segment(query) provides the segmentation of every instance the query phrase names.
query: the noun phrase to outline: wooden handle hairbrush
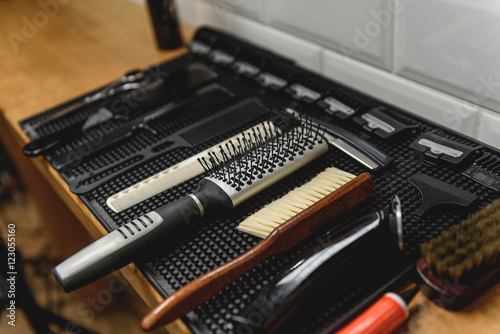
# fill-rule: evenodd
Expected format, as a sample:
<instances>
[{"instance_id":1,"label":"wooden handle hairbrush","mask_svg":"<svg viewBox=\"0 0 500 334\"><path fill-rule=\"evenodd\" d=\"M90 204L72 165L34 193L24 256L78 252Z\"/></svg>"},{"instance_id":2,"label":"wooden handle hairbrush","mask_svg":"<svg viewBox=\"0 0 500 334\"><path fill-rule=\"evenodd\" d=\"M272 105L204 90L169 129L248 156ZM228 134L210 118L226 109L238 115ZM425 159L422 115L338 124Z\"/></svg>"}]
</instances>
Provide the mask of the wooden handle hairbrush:
<instances>
[{"instance_id":1,"label":"wooden handle hairbrush","mask_svg":"<svg viewBox=\"0 0 500 334\"><path fill-rule=\"evenodd\" d=\"M371 196L374 191L374 184L371 176L366 172L352 179L277 227L263 240L246 252L229 262L197 278L180 289L170 296L143 318L141 322L141 328L146 331L152 330L169 323L193 310L225 288L237 278L256 265L271 256L289 249L318 230L326 224Z\"/></svg>"},{"instance_id":2,"label":"wooden handle hairbrush","mask_svg":"<svg viewBox=\"0 0 500 334\"><path fill-rule=\"evenodd\" d=\"M446 309L455 311L463 308L493 285L500 281L500 200L497 200L474 213L466 219L444 231L440 235L421 245L422 258L418 262L416 268L419 279L418 281L422 291L431 301Z\"/></svg>"}]
</instances>

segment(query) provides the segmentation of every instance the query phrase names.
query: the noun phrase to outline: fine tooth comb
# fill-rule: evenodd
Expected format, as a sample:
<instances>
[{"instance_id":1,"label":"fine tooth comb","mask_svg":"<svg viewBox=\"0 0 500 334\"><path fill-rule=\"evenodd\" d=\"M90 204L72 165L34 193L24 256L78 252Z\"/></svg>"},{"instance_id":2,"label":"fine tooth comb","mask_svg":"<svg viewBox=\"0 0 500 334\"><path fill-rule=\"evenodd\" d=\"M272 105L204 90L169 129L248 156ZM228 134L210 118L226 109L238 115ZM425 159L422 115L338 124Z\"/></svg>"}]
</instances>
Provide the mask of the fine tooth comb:
<instances>
[{"instance_id":1,"label":"fine tooth comb","mask_svg":"<svg viewBox=\"0 0 500 334\"><path fill-rule=\"evenodd\" d=\"M182 228L199 221L206 215L227 212L271 185L329 151L328 145L319 133L320 129L303 124L299 127L294 127L288 130L282 128L283 133L273 139L268 132L262 136L249 135L245 140L228 145L227 149L221 152L222 159L212 153L206 158L201 158L200 163L210 174L199 182L198 188L195 192L137 218L96 241L54 268L55 276L66 292L74 290L130 263L140 252L149 249L153 243L158 243Z\"/></svg>"},{"instance_id":2,"label":"fine tooth comb","mask_svg":"<svg viewBox=\"0 0 500 334\"><path fill-rule=\"evenodd\" d=\"M212 153L219 154L220 148L235 142L243 140L252 134L263 133L266 131L273 137L277 135L278 128L274 127L271 122L261 123L234 136L215 145L193 156L146 179L108 198L106 202L111 209L116 212L120 212L173 187L183 182L203 173L204 169L198 162L198 160Z\"/></svg>"},{"instance_id":3,"label":"fine tooth comb","mask_svg":"<svg viewBox=\"0 0 500 334\"><path fill-rule=\"evenodd\" d=\"M57 170L62 170L73 167L79 163L83 158L96 153L129 137L139 130L146 130L155 135L159 133L150 126L159 119L175 112L182 108L208 97L218 93L223 94L229 97L234 96L231 92L219 85L214 83L176 99L157 108L152 105L144 110L150 110L147 113L128 122L120 125L110 132L102 131L96 128L92 128L92 136L87 136L88 140L82 142L73 149L59 155L51 155L51 165ZM187 112L184 116L188 116L191 112ZM176 118L174 113L171 118ZM96 138L94 141L89 138Z\"/></svg>"},{"instance_id":4,"label":"fine tooth comb","mask_svg":"<svg viewBox=\"0 0 500 334\"><path fill-rule=\"evenodd\" d=\"M269 113L268 109L261 103L259 99L251 98L233 105L209 117L195 123L172 134L153 146L149 146L136 153L133 157L128 157L89 173L80 175L70 182L70 191L76 194L83 194L88 192L117 176L133 169L146 162L175 149L186 147L192 148L227 132L238 128Z\"/></svg>"},{"instance_id":5,"label":"fine tooth comb","mask_svg":"<svg viewBox=\"0 0 500 334\"><path fill-rule=\"evenodd\" d=\"M251 249L229 262L203 275L186 285L169 297L147 315L141 322L142 329L148 331L169 323L193 310L225 288L237 278L256 265L271 256L289 249L331 221L371 196L374 190L373 180L367 172L356 177L353 175L334 168L329 168L311 181L264 209L268 211L274 209L279 210L283 213L264 226L248 227L258 219L248 218L244 230L256 230L255 234L266 238ZM267 228L271 226L276 228Z\"/></svg>"},{"instance_id":6,"label":"fine tooth comb","mask_svg":"<svg viewBox=\"0 0 500 334\"><path fill-rule=\"evenodd\" d=\"M430 300L449 310L457 310L461 309L487 289L500 280L500 200L496 200L460 223L443 232L437 237L421 246L422 259L417 263L417 272L421 282L421 290Z\"/></svg>"}]
</instances>

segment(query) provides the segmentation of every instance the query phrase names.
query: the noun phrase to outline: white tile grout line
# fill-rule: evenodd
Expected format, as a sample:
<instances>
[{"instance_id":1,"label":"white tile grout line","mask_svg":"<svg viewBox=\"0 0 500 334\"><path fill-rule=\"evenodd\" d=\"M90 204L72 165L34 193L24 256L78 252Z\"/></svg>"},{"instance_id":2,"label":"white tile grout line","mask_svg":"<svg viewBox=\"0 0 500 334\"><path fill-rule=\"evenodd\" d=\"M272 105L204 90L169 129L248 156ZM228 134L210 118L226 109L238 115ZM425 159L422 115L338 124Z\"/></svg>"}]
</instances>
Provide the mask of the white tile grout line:
<instances>
[{"instance_id":1,"label":"white tile grout line","mask_svg":"<svg viewBox=\"0 0 500 334\"><path fill-rule=\"evenodd\" d=\"M397 33L397 24L398 16L396 10L397 6L396 5L396 1L400 2L398 1L400 0L393 0L392 3L393 20L392 21L392 54L391 69L391 73L395 75L396 63L396 53Z\"/></svg>"},{"instance_id":2,"label":"white tile grout line","mask_svg":"<svg viewBox=\"0 0 500 334\"><path fill-rule=\"evenodd\" d=\"M325 48L321 47L321 48L319 51L319 73L324 77L326 77L325 68Z\"/></svg>"},{"instance_id":3,"label":"white tile grout line","mask_svg":"<svg viewBox=\"0 0 500 334\"><path fill-rule=\"evenodd\" d=\"M480 131L481 125L483 121L483 115L487 114L492 116L496 118L500 118L500 117L499 113L493 110L480 106L478 108L477 123L475 135L475 138L479 140Z\"/></svg>"},{"instance_id":4,"label":"white tile grout line","mask_svg":"<svg viewBox=\"0 0 500 334\"><path fill-rule=\"evenodd\" d=\"M479 139L480 129L483 116L483 111L478 108L477 118L476 122L476 126L474 136L475 139Z\"/></svg>"},{"instance_id":5,"label":"white tile grout line","mask_svg":"<svg viewBox=\"0 0 500 334\"><path fill-rule=\"evenodd\" d=\"M262 23L263 21L266 26L270 26L270 19L268 3L267 1L261 1L260 4L260 12Z\"/></svg>"}]
</instances>

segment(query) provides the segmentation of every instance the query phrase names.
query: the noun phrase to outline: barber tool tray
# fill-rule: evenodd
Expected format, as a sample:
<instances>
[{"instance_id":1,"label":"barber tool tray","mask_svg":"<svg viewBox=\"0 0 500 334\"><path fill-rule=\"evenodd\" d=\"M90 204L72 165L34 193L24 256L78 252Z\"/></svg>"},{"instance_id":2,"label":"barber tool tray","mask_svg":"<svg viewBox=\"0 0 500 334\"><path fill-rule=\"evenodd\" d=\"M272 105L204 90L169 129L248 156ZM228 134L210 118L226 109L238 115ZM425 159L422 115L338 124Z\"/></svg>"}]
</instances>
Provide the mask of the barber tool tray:
<instances>
[{"instance_id":1,"label":"barber tool tray","mask_svg":"<svg viewBox=\"0 0 500 334\"><path fill-rule=\"evenodd\" d=\"M273 135L275 120L295 118L304 122L297 140L309 135L328 135L328 150L309 163L300 166L236 203L233 209L218 209L173 232L162 235L161 241L134 250L131 260L163 297L167 297L198 277L237 257L259 243L260 238L237 230L238 224L263 207L310 180L330 166L357 176L369 172L374 184L374 194L291 248L272 256L256 265L182 319L193 332L238 333L252 332L232 321L278 273L303 254L312 253L330 245L341 227L358 217L391 204L396 195L401 202L404 250L387 250L384 240L373 240L359 249L363 265L355 266L345 261L345 269L322 285L276 331L284 333L325 333L337 329L383 294L415 276L415 264L420 255L420 245L500 196L500 151L436 125L299 67L293 62L223 33L207 28L200 28L190 44L190 52L174 60L124 75L120 80L21 122L21 126L32 140L25 148L26 155L43 155L91 211L108 232L118 231L131 240L135 230L149 223L137 218L143 216L154 221L156 216L146 214L194 192L204 179L223 178L219 173L242 173L240 153L225 145L241 166L230 170L215 166L210 154L202 155L223 141L253 127L263 126L249 134L254 142L269 141L272 136L283 137L281 128ZM280 143L267 148L274 153L255 153L251 160L263 166L273 160L275 153L281 154ZM272 311L272 304L269 310L261 310L252 318L256 326ZM244 168L259 170L260 166L248 165L245 159ZM285 149L294 150L296 143L287 143ZM181 175L166 180L166 174ZM295 134L287 137L286 141L294 141ZM279 173L276 167L267 173Z\"/></svg>"}]
</instances>

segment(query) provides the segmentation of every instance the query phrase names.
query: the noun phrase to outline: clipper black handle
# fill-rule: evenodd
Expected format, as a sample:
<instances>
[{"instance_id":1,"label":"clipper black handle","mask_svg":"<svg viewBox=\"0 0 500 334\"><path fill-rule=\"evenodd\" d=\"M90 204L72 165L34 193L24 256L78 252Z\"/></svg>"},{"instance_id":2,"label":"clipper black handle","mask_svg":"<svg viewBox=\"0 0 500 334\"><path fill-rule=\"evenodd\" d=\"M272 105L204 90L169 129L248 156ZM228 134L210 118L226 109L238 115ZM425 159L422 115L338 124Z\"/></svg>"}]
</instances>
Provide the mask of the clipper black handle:
<instances>
[{"instance_id":1,"label":"clipper black handle","mask_svg":"<svg viewBox=\"0 0 500 334\"><path fill-rule=\"evenodd\" d=\"M94 242L69 258L54 268L53 272L57 280L66 292L70 292L109 274L128 264L141 252L171 233L192 221L201 218L199 209L194 199L188 196L137 218Z\"/></svg>"},{"instance_id":2,"label":"clipper black handle","mask_svg":"<svg viewBox=\"0 0 500 334\"><path fill-rule=\"evenodd\" d=\"M387 239L398 243L399 235L398 228L401 224L401 218L393 208L388 208L370 213L352 222L338 234L330 245L311 256L305 256L280 274L268 285L263 289L253 302L249 305L238 315L233 317L233 323L237 332L265 333L272 333L311 295L318 291L329 281L345 268L346 263L359 253L359 248L368 247L375 241L381 244L387 243Z\"/></svg>"},{"instance_id":3,"label":"clipper black handle","mask_svg":"<svg viewBox=\"0 0 500 334\"><path fill-rule=\"evenodd\" d=\"M117 270L133 261L139 253L185 226L200 220L207 211L227 210L232 208L232 202L230 198L222 189L212 182L205 179L200 181L199 186L196 192L141 216L94 242L69 258L54 268L53 272L56 278L66 292L70 292Z\"/></svg>"}]
</instances>

